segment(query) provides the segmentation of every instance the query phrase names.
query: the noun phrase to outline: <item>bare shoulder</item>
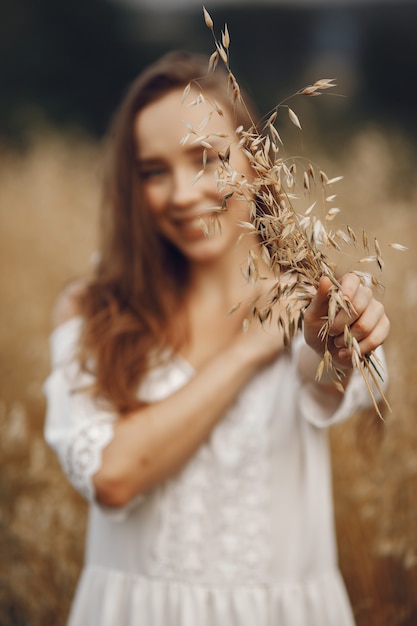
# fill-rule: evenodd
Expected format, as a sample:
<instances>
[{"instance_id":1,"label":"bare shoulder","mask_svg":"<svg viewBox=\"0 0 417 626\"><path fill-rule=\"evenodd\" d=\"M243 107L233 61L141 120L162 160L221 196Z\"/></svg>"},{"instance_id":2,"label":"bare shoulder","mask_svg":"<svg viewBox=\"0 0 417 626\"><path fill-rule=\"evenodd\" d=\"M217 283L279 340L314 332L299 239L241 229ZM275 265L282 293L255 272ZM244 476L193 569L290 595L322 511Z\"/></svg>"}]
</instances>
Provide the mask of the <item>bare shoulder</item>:
<instances>
[{"instance_id":1,"label":"bare shoulder","mask_svg":"<svg viewBox=\"0 0 417 626\"><path fill-rule=\"evenodd\" d=\"M52 315L52 319L53 327L55 328L66 321L81 314L81 301L82 297L85 293L88 284L86 280L81 279L72 282L67 285L59 295L54 307Z\"/></svg>"}]
</instances>

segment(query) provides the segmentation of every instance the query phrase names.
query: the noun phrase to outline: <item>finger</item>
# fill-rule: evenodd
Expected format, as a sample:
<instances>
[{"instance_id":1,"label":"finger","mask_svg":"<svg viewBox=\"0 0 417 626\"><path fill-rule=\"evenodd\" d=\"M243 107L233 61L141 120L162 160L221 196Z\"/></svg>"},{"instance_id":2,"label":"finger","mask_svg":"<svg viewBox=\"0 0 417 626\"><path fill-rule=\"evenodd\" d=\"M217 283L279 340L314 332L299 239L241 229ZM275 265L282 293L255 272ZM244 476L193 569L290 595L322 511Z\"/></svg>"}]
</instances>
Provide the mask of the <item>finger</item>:
<instances>
[{"instance_id":1,"label":"finger","mask_svg":"<svg viewBox=\"0 0 417 626\"><path fill-rule=\"evenodd\" d=\"M349 303L348 310L341 308L338 313L330 330L330 336L336 336L342 333L345 325L352 326L365 312L372 302L376 302L374 298L372 290L368 287L362 284L358 276L351 274L346 274L342 280L342 289L345 300Z\"/></svg>"},{"instance_id":2,"label":"finger","mask_svg":"<svg viewBox=\"0 0 417 626\"><path fill-rule=\"evenodd\" d=\"M366 334L362 339L357 339L359 348L362 355L368 354L384 343L389 333L390 327L390 323L388 317L383 313L377 323L373 326L371 331ZM342 348L338 353L338 357L342 359L346 358L351 352L346 348Z\"/></svg>"},{"instance_id":3,"label":"finger","mask_svg":"<svg viewBox=\"0 0 417 626\"><path fill-rule=\"evenodd\" d=\"M349 312L341 309L336 316L334 321L329 330L330 336L334 337L343 334L345 326L353 327L354 323L359 323L358 330L363 326L365 330L372 325L373 306L377 305L378 311L380 306L374 298L372 292L369 288L359 284L354 294L346 297L350 303ZM350 294L355 286L351 285ZM378 319L381 312L375 314Z\"/></svg>"},{"instance_id":4,"label":"finger","mask_svg":"<svg viewBox=\"0 0 417 626\"><path fill-rule=\"evenodd\" d=\"M385 314L383 305L378 300L372 300L361 315L356 319L354 323L349 326L349 333L359 342L366 338L380 322ZM346 344L344 332L334 337L334 343L335 347L340 348L344 347Z\"/></svg>"},{"instance_id":5,"label":"finger","mask_svg":"<svg viewBox=\"0 0 417 626\"><path fill-rule=\"evenodd\" d=\"M362 355L368 354L374 350L379 346L383 344L388 335L390 327L390 323L387 317L384 315L381 319L377 326L375 326L371 333L370 333L361 341L359 341L359 346Z\"/></svg>"},{"instance_id":6,"label":"finger","mask_svg":"<svg viewBox=\"0 0 417 626\"><path fill-rule=\"evenodd\" d=\"M360 279L358 275L351 273L345 273L340 279L340 286L341 284L343 294L347 300L352 302L358 290L362 284Z\"/></svg>"},{"instance_id":7,"label":"finger","mask_svg":"<svg viewBox=\"0 0 417 626\"><path fill-rule=\"evenodd\" d=\"M320 318L327 316L329 303L329 291L332 286L331 280L324 276L320 279L317 291L308 308L307 309L307 313L313 317ZM360 279L357 275L351 273L347 273L340 279L340 283L344 297L350 302L354 299L356 293L361 284Z\"/></svg>"}]
</instances>

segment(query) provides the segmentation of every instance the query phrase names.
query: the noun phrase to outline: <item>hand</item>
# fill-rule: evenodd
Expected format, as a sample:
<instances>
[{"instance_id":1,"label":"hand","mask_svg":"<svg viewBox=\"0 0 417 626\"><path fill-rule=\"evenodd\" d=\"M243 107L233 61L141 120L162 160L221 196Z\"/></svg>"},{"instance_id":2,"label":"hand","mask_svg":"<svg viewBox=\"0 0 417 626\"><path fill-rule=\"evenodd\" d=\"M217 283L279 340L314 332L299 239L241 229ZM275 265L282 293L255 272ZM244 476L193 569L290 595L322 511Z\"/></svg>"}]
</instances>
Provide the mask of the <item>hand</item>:
<instances>
[{"instance_id":1,"label":"hand","mask_svg":"<svg viewBox=\"0 0 417 626\"><path fill-rule=\"evenodd\" d=\"M251 316L248 311L247 320L240 316L240 322L233 343L243 361L249 360L256 369L272 361L284 348L284 333L282 327L276 323L277 311L273 311L272 317L263 323L256 319L250 319Z\"/></svg>"},{"instance_id":2,"label":"hand","mask_svg":"<svg viewBox=\"0 0 417 626\"><path fill-rule=\"evenodd\" d=\"M374 298L372 290L362 284L360 279L356 274L349 273L340 278L343 294L352 306L350 315L342 309L338 311L334 320L329 329L329 336L328 349L332 355L334 364L339 368L345 370L351 369L352 365L350 350L346 346L344 336L345 325L347 325L353 337L357 340L362 355L368 354L384 342L389 332L390 323L385 313L383 305ZM317 291L306 311L304 317L304 332L306 341L318 354L323 354L325 345L318 335L328 313L329 293L332 283L328 278L322 277Z\"/></svg>"}]
</instances>

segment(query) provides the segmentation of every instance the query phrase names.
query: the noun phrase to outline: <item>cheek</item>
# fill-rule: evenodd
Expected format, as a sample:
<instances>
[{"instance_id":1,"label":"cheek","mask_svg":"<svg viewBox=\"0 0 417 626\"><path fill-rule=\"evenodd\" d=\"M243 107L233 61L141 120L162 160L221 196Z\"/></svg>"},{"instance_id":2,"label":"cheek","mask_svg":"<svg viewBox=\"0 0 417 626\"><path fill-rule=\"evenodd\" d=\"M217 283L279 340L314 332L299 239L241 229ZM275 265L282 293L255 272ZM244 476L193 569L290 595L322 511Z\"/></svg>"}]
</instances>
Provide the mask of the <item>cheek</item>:
<instances>
[{"instance_id":1,"label":"cheek","mask_svg":"<svg viewBox=\"0 0 417 626\"><path fill-rule=\"evenodd\" d=\"M236 181L241 181L243 176L249 183L253 181L254 177L254 172L251 167L248 160L239 148L233 146L230 157L230 166L232 171L236 177ZM227 181L227 174L224 180Z\"/></svg>"},{"instance_id":2,"label":"cheek","mask_svg":"<svg viewBox=\"0 0 417 626\"><path fill-rule=\"evenodd\" d=\"M166 202L166 195L162 186L144 185L143 191L143 195L144 203L148 210L155 215L159 215L163 212Z\"/></svg>"},{"instance_id":3,"label":"cheek","mask_svg":"<svg viewBox=\"0 0 417 626\"><path fill-rule=\"evenodd\" d=\"M250 166L249 162L244 154L240 151L237 152L235 163L235 168L237 172L241 174L250 182L254 177L254 172Z\"/></svg>"}]
</instances>

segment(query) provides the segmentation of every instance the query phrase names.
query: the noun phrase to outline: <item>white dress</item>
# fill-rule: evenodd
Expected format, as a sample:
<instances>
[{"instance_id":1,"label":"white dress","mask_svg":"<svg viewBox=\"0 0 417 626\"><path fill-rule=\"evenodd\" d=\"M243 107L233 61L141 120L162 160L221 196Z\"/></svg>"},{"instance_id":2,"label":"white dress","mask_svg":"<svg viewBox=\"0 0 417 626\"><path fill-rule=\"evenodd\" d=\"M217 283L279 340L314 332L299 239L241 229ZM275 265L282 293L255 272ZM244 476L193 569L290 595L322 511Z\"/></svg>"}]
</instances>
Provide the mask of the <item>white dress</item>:
<instances>
[{"instance_id":1,"label":"white dress","mask_svg":"<svg viewBox=\"0 0 417 626\"><path fill-rule=\"evenodd\" d=\"M337 562L332 504L331 476L326 427L348 416L370 400L360 374L354 373L339 410L333 415L318 405L297 376L294 354L303 340L294 341L293 354L282 355L250 380L206 442L178 474L118 511L106 509L95 502L91 477L100 466L101 452L111 439L116 415L96 407L86 391L73 391L91 381L87 375L79 373L74 355L82 319L74 317L56 329L51 337L53 371L44 385L48 403L45 431L46 440L54 448L71 483L91 501L85 563L70 616L69 626L353 626L354 620ZM151 372L140 388L140 396L149 402L167 397L193 377L193 369L187 362L175 356Z\"/></svg>"}]
</instances>

